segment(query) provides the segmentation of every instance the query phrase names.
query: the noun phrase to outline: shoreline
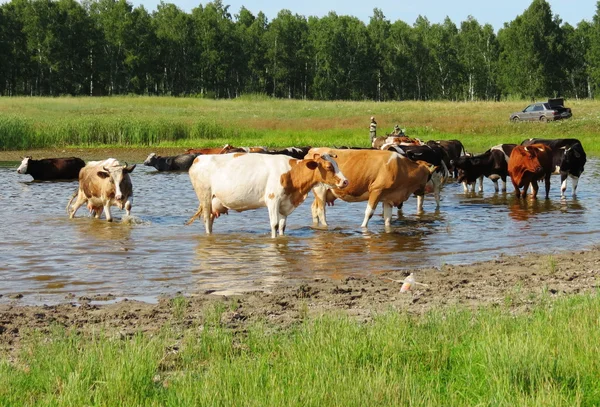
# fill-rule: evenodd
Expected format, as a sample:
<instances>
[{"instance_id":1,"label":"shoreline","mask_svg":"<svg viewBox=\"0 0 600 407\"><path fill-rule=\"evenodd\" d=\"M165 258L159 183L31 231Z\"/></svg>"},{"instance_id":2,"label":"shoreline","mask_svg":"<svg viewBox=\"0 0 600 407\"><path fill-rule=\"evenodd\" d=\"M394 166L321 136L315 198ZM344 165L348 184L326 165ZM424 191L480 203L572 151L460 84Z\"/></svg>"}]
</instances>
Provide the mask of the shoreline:
<instances>
[{"instance_id":1,"label":"shoreline","mask_svg":"<svg viewBox=\"0 0 600 407\"><path fill-rule=\"evenodd\" d=\"M370 321L379 314L390 310L417 316L436 310L446 310L454 308L509 307L512 312L526 312L545 298L553 299L564 296L597 292L600 282L600 247L593 245L590 249L549 254L502 255L497 259L465 265L444 265L441 269L431 268L413 270L418 283L407 293L400 293L401 282L411 271L395 271L363 278L349 277L341 280L323 279L306 279L297 283L283 282L268 292L259 291L230 295L215 295L210 292L162 297L155 303L124 299L119 301L109 295L73 298L56 305L20 305L18 299L0 306L0 351L13 351L20 347L21 336L32 330L48 331L55 324L87 334L102 330L128 336L139 332L153 334L172 322L177 314L187 328L203 323L207 310L225 309L221 317L222 326L242 333L252 324L264 322L276 329L285 329L306 319L332 314L345 315L363 322Z\"/></svg>"}]
</instances>

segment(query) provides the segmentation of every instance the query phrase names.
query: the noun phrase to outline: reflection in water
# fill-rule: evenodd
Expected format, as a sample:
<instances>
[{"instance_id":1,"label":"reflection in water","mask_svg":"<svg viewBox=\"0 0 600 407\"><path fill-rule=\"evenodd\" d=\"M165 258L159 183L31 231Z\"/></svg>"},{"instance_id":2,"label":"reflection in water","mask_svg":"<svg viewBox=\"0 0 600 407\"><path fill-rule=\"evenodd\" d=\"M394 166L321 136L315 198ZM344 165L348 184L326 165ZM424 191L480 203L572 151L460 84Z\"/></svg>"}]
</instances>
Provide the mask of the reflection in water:
<instances>
[{"instance_id":1,"label":"reflection in water","mask_svg":"<svg viewBox=\"0 0 600 407\"><path fill-rule=\"evenodd\" d=\"M215 290L226 293L253 290L268 290L282 280L293 281L308 278L341 278L374 274L395 269L438 266L444 263L463 263L485 260L504 252L545 251L586 247L600 236L599 176L600 168L598 160L591 160L580 182L578 199L561 199L558 184L551 191L552 200L517 200L513 193L494 193L487 187L486 192L464 194L460 184L447 184L443 190L441 208L436 212L433 197L426 197L424 214L416 214L412 197L386 233L379 206L367 230L360 227L365 207L364 203L338 203L328 212L329 228L313 228L310 207L312 196L288 218L287 236L270 239L267 211L259 210L219 217L219 230L207 237L201 224L183 225L197 209L197 200L187 173L159 173L143 166L132 175L135 196L131 219L124 218L124 212L117 211L117 222L109 223L83 215L69 221L65 211L66 202L77 187L77 182L31 182L17 175L14 169L0 166L0 210L3 226L0 236L0 278L11 283L1 286L0 294L20 292L26 294L24 300L34 303L62 301L69 292L77 296L110 293L117 296L154 298L179 291L189 293ZM5 294L0 301L9 301Z\"/></svg>"}]
</instances>

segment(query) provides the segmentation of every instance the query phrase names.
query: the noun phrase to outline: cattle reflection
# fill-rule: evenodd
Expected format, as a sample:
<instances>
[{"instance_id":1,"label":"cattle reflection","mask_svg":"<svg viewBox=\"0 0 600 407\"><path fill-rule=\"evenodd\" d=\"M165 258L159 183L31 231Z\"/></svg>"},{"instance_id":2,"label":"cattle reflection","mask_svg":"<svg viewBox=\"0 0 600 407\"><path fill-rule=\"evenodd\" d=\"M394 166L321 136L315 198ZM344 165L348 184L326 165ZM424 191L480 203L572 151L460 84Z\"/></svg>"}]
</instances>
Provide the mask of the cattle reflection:
<instances>
[{"instance_id":1,"label":"cattle reflection","mask_svg":"<svg viewBox=\"0 0 600 407\"><path fill-rule=\"evenodd\" d=\"M510 218L517 221L527 221L540 215L556 212L556 214L573 212L574 211L584 211L585 209L577 199L569 200L571 201L563 200L556 201L545 199L547 200L526 200L512 199L508 205Z\"/></svg>"},{"instance_id":2,"label":"cattle reflection","mask_svg":"<svg viewBox=\"0 0 600 407\"><path fill-rule=\"evenodd\" d=\"M111 248L117 245L123 247L131 248L134 244L134 240L131 239L132 226L124 217L123 222L115 223L109 223L96 219L92 219L85 217L73 220L78 239L89 243L91 241L97 244L105 244Z\"/></svg>"},{"instance_id":3,"label":"cattle reflection","mask_svg":"<svg viewBox=\"0 0 600 407\"><path fill-rule=\"evenodd\" d=\"M211 235L198 237L192 269L194 274L196 287L199 291L215 290L222 294L262 290L267 290L282 279L282 274L288 271L290 264L286 255L287 251L287 239L283 237L272 243L256 237L232 234L226 237Z\"/></svg>"}]
</instances>

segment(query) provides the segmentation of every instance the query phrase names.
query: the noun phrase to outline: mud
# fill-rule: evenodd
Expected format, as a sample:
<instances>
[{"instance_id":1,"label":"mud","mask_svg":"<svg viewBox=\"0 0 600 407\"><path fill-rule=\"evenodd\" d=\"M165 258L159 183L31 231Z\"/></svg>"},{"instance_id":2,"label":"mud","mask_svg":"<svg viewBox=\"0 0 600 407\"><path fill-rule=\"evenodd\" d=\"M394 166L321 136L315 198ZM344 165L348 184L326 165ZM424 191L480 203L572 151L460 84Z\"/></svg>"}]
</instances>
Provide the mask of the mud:
<instances>
[{"instance_id":1,"label":"mud","mask_svg":"<svg viewBox=\"0 0 600 407\"><path fill-rule=\"evenodd\" d=\"M596 292L600 270L600 253L598 246L588 250L555 254L530 254L522 256L501 256L496 260L460 266L442 265L440 269L422 269L414 271L418 284L406 293L400 293L401 282L409 271L397 271L365 278L349 277L341 280L329 279L308 279L293 283L283 281L268 292L253 292L231 295L218 295L208 292L193 296L162 298L156 303L117 299L110 293L88 297L66 296L64 303L51 306L19 306L19 298L15 298L8 304L0 305L0 351L11 353L18 349L22 338L33 329L47 332L56 324L85 334L102 331L118 337L128 337L137 332L154 333L166 325L176 325L186 328L201 326L216 308L222 310L220 323L225 327L242 333L249 325L261 321L274 330L284 329L305 319L326 314L346 315L359 321L368 321L378 314L390 310L420 315L430 310L457 306L463 308L476 309L480 307L507 307L515 312L526 312L544 296L551 299L561 296Z\"/></svg>"},{"instance_id":2,"label":"mud","mask_svg":"<svg viewBox=\"0 0 600 407\"><path fill-rule=\"evenodd\" d=\"M188 148L176 147L171 147L167 148L163 147L158 148L154 147L122 147L118 148L114 147L106 148L51 148L43 149L0 151L0 161L21 161L24 156L31 156L35 159L65 157L75 156L81 158L86 161L93 160L99 160L111 157L124 161L137 162L143 162L149 154L153 152L160 156L171 156L185 153Z\"/></svg>"}]
</instances>

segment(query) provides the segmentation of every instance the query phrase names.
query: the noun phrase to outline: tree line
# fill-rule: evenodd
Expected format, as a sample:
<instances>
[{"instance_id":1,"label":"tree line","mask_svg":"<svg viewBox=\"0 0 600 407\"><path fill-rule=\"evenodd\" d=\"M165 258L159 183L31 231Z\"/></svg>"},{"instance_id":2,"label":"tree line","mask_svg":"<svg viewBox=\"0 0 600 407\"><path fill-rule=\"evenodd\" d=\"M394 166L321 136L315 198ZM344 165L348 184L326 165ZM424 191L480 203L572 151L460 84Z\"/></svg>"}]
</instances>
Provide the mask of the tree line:
<instances>
[{"instance_id":1,"label":"tree line","mask_svg":"<svg viewBox=\"0 0 600 407\"><path fill-rule=\"evenodd\" d=\"M441 24L433 24L420 15L412 25L399 20L391 23L377 7L367 24L356 17L330 13L323 17L305 17L284 9L270 22L261 11L256 16L243 7L233 16L221 0L200 5L187 14L174 4L161 2L151 14L142 5L135 8L126 0L13 0L0 6L0 95L10 96L23 95L46 96L71 95L163 95L232 98L247 94L262 94L279 98L335 100L491 100L546 97L593 98L600 85L600 0L590 21L584 20L574 27L554 15L547 0L534 0L524 12L498 30L471 17L457 25L447 18Z\"/></svg>"}]
</instances>

